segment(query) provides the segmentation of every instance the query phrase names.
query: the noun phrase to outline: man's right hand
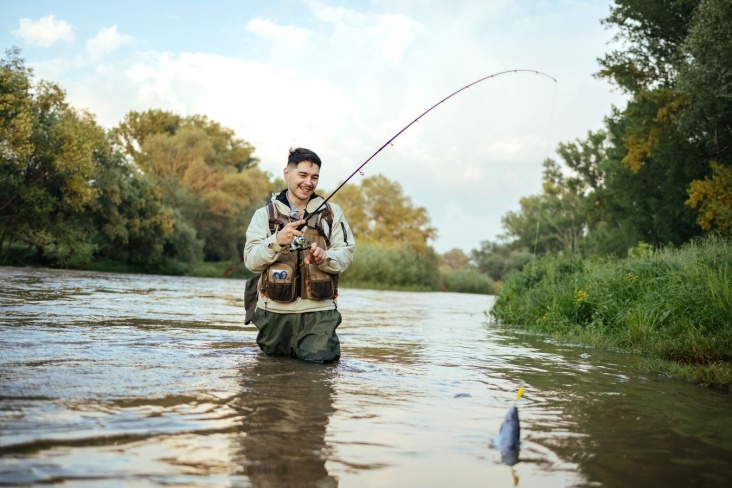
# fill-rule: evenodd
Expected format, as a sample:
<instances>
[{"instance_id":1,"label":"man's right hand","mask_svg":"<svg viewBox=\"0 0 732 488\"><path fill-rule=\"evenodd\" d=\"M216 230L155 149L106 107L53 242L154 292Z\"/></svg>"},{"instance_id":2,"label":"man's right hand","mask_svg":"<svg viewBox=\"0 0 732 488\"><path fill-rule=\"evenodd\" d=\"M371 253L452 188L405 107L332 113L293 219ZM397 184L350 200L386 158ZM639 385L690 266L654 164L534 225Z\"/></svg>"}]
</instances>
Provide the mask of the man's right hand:
<instances>
[{"instance_id":1,"label":"man's right hand","mask_svg":"<svg viewBox=\"0 0 732 488\"><path fill-rule=\"evenodd\" d=\"M281 230L276 233L276 237L277 243L281 246L289 246L294 238L303 234L304 233L296 228L305 223L305 220L300 220L298 221L291 222L284 226Z\"/></svg>"}]
</instances>

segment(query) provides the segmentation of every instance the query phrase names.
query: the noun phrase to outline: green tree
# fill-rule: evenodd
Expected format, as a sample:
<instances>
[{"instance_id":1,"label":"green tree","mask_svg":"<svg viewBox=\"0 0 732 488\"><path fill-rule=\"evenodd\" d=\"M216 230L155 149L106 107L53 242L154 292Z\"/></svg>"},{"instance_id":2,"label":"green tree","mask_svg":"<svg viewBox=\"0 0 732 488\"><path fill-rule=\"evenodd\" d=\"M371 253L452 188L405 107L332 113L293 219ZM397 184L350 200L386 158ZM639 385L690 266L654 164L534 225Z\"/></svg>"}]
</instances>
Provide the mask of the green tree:
<instances>
[{"instance_id":1,"label":"green tree","mask_svg":"<svg viewBox=\"0 0 732 488\"><path fill-rule=\"evenodd\" d=\"M617 235L622 232L633 238L626 239L626 244L635 245L630 239L642 240L655 246L669 244L678 245L701 233L694 214L686 204L690 183L710 175L709 157L705 155L700 137L692 137L681 122L687 114L693 113L695 102L680 85L681 75L694 62L689 48L695 20L706 5L716 3L685 0L665 0L654 2L639 0L618 0L606 22L619 28L618 40L622 48L612 52L599 61L603 68L597 75L610 79L632 97L624 110L615 110L607 122L611 144L606 171L605 189L597 194L607 197L603 222L596 227L610 236L610 241L622 241ZM707 33L718 42L725 42L710 29Z\"/></svg>"},{"instance_id":2,"label":"green tree","mask_svg":"<svg viewBox=\"0 0 732 488\"><path fill-rule=\"evenodd\" d=\"M582 179L575 176L565 176L554 160L548 159L543 162L544 168L542 194L523 198L520 201L521 210L508 212L501 220L505 231L504 238L513 239L514 245L533 250L538 254L561 251L574 254L579 251L580 241L587 231L587 215L585 203L586 185Z\"/></svg>"},{"instance_id":3,"label":"green tree","mask_svg":"<svg viewBox=\"0 0 732 488\"><path fill-rule=\"evenodd\" d=\"M614 40L623 48L612 51L599 60L601 69L597 75L609 79L625 92L632 94L657 88L672 88L675 84L678 68L684 57L682 46L688 34L689 23L700 0L615 0L609 16L601 22L618 30Z\"/></svg>"},{"instance_id":4,"label":"green tree","mask_svg":"<svg viewBox=\"0 0 732 488\"><path fill-rule=\"evenodd\" d=\"M33 85L32 71L26 68L17 50L11 50L0 66L2 121L3 144L0 179L0 245L22 244L35 253L37 259L48 257L68 266L89 261L95 249L93 227L85 216L85 209L98 195L92 183L98 164L98 155L104 152L107 143L103 129L98 126L90 114L75 110L67 104L63 90L55 84L43 81Z\"/></svg>"},{"instance_id":5,"label":"green tree","mask_svg":"<svg viewBox=\"0 0 732 488\"><path fill-rule=\"evenodd\" d=\"M27 248L19 263L31 259L52 265L83 266L98 256L136 263L150 263L159 257L163 241L172 228L172 221L162 207L159 191L112 147L105 131L97 125L92 115L76 110L67 104L63 90L55 84L43 81L34 84L31 70L25 67L18 50L11 50L0 66L0 135L3 142L0 177L0 253L5 260L13 253L13 245L21 245Z\"/></svg>"},{"instance_id":6,"label":"green tree","mask_svg":"<svg viewBox=\"0 0 732 488\"><path fill-rule=\"evenodd\" d=\"M688 35L684 42L685 62L680 65L678 87L685 100L685 106L680 118L681 127L683 132L701 143L709 157L723 164L729 164L732 147L732 88L732 72L729 68L730 54L732 50L732 0L701 1L691 22Z\"/></svg>"},{"instance_id":7,"label":"green tree","mask_svg":"<svg viewBox=\"0 0 732 488\"><path fill-rule=\"evenodd\" d=\"M161 192L149 178L138 173L134 167L129 164L121 153L111 150L102 160L94 179L94 184L99 196L88 208L97 231L98 255L107 259L154 268L161 260L166 239L172 234L174 221L168 210L163 206Z\"/></svg>"},{"instance_id":8,"label":"green tree","mask_svg":"<svg viewBox=\"0 0 732 488\"><path fill-rule=\"evenodd\" d=\"M480 248L471 252L471 262L478 271L488 276L495 281L503 281L511 274L522 269L526 264L532 260L534 255L530 252L514 243L500 243L489 241L482 241Z\"/></svg>"}]
</instances>

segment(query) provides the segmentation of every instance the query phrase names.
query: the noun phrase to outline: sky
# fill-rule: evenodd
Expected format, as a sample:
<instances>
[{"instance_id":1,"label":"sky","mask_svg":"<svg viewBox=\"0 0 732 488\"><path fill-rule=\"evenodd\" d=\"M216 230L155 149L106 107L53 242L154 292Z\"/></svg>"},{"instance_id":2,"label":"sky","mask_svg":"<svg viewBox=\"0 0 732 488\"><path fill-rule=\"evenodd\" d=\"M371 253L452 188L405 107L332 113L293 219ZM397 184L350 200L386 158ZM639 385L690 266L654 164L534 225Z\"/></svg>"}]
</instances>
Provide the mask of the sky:
<instances>
[{"instance_id":1,"label":"sky","mask_svg":"<svg viewBox=\"0 0 732 488\"><path fill-rule=\"evenodd\" d=\"M613 106L625 107L625 96L607 82L593 76L599 69L598 58L611 51L614 32L599 22L610 14L611 0L389 0L336 1L316 0L101 1L1 0L0 41L4 51L17 45L36 79L59 83L73 107L90 111L104 128L113 128L132 110L162 109L184 116L201 114L233 130L237 137L253 144L261 169L281 177L290 146L313 149L322 159L320 190L333 190L391 138L434 104L476 80L507 71L474 85L436 107L379 152L350 182L379 174L399 184L413 205L425 208L439 236L431 243L439 254L457 248L469 253L486 241L498 241L504 232L500 219L508 212L520 210L520 198L541 192L542 161L556 156L557 145L584 139L590 131L601 130Z\"/></svg>"}]
</instances>

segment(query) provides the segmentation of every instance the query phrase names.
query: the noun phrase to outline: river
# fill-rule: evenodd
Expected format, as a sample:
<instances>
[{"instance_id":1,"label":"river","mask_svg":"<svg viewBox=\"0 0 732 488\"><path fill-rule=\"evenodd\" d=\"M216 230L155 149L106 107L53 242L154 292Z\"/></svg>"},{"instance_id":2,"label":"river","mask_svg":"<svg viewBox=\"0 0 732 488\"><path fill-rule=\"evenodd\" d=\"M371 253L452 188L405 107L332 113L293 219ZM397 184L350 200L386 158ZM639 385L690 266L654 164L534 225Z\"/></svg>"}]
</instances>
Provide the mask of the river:
<instances>
[{"instance_id":1,"label":"river","mask_svg":"<svg viewBox=\"0 0 732 488\"><path fill-rule=\"evenodd\" d=\"M489 324L485 316L493 297L466 294L397 292L343 289L340 296L342 360L329 366L264 356L255 345L256 328L243 325L243 282L234 280L101 273L24 268L0 268L0 485L315 487L514 487L656 487L729 486L732 481L732 396L642 371L632 356L554 344L545 338L512 332ZM517 403L521 422L519 463L507 466L491 444L522 383L526 390Z\"/></svg>"}]
</instances>

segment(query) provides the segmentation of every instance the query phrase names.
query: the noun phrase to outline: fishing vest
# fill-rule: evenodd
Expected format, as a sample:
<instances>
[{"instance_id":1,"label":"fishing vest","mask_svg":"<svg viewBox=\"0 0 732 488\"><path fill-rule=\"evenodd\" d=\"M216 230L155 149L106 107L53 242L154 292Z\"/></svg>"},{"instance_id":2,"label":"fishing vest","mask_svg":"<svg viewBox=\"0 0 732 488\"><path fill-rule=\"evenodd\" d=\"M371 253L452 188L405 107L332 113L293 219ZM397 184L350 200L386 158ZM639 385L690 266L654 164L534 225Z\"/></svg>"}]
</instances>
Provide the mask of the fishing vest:
<instances>
[{"instance_id":1,"label":"fishing vest","mask_svg":"<svg viewBox=\"0 0 732 488\"><path fill-rule=\"evenodd\" d=\"M338 275L327 273L321 270L314 264L304 264L303 260L307 256L310 244L314 242L321 248L327 250L331 245L330 240L333 224L333 211L328 203L314 218L315 222L303 228L303 235L308 245L302 249L290 249L277 254L276 261L265 270L260 281L260 291L262 295L274 301L287 302L294 301L297 297L316 300L333 299L337 297ZM278 212L274 202L270 201L266 206L269 218L269 228L273 235L290 222L289 217L283 215ZM323 226L324 221L327 225L327 236Z\"/></svg>"}]
</instances>

